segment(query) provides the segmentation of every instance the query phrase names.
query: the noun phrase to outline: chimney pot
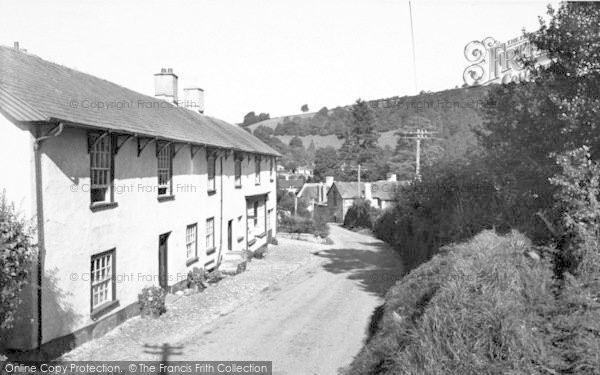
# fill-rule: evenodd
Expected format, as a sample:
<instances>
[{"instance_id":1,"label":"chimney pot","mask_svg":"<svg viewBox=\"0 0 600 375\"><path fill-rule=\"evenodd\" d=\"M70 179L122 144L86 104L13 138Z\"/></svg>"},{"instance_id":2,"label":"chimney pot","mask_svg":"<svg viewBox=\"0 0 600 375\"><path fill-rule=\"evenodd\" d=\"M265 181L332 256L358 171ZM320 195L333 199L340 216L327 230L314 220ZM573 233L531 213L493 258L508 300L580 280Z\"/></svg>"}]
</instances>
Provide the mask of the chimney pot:
<instances>
[{"instance_id":1,"label":"chimney pot","mask_svg":"<svg viewBox=\"0 0 600 375\"><path fill-rule=\"evenodd\" d=\"M14 48L15 50L19 50L19 43L20 42L16 41L14 43Z\"/></svg>"},{"instance_id":2,"label":"chimney pot","mask_svg":"<svg viewBox=\"0 0 600 375\"><path fill-rule=\"evenodd\" d=\"M172 74L173 73L173 69L172 68L168 68L167 70L167 74L168 73Z\"/></svg>"},{"instance_id":3,"label":"chimney pot","mask_svg":"<svg viewBox=\"0 0 600 375\"><path fill-rule=\"evenodd\" d=\"M161 68L161 73L166 73L166 69L165 68Z\"/></svg>"}]
</instances>

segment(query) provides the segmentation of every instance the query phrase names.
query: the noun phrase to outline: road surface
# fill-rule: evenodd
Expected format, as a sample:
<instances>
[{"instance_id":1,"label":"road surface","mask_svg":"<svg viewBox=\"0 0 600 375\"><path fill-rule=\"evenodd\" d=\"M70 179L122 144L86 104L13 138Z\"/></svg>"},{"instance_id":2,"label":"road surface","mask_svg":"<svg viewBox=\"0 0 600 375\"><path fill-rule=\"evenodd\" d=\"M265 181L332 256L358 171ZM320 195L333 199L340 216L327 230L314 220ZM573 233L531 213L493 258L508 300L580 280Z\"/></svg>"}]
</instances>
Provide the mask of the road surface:
<instances>
[{"instance_id":1,"label":"road surface","mask_svg":"<svg viewBox=\"0 0 600 375\"><path fill-rule=\"evenodd\" d=\"M340 368L347 366L359 351L367 334L370 318L375 309L382 304L385 292L403 273L399 257L383 243L370 236L352 232L331 224L331 237L335 243L330 249L321 251L314 255L322 260L312 267L298 271L262 293L261 297L208 325L202 333L179 343L180 354L167 359L175 361L184 360L264 360L273 361L273 374L336 374Z\"/></svg>"}]
</instances>

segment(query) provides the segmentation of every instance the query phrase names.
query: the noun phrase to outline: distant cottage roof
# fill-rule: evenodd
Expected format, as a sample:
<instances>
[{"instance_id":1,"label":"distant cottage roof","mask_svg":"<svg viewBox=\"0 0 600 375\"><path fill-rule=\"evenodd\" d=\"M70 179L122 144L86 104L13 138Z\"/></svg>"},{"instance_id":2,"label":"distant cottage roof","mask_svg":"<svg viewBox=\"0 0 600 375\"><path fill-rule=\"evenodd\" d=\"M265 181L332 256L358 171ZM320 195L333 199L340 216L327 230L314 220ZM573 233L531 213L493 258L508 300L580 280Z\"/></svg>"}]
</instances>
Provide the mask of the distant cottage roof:
<instances>
[{"instance_id":1,"label":"distant cottage roof","mask_svg":"<svg viewBox=\"0 0 600 375\"><path fill-rule=\"evenodd\" d=\"M286 189L290 188L301 189L304 184L305 184L305 180L303 179L288 179L290 180L282 179L278 179L277 181L277 185L279 189Z\"/></svg>"},{"instance_id":2,"label":"distant cottage roof","mask_svg":"<svg viewBox=\"0 0 600 375\"><path fill-rule=\"evenodd\" d=\"M105 80L44 60L39 57L8 47L0 46L0 111L16 122L34 123L39 122L63 122L70 125L101 129L168 140L216 147L269 155L280 156L277 152L238 126L180 107L175 106L159 99L141 94Z\"/></svg>"},{"instance_id":3,"label":"distant cottage roof","mask_svg":"<svg viewBox=\"0 0 600 375\"><path fill-rule=\"evenodd\" d=\"M365 185L362 181L360 184L360 196L358 193L358 182L336 182L331 186L335 186L343 199L352 199L359 198L364 196L365 189Z\"/></svg>"},{"instance_id":4,"label":"distant cottage roof","mask_svg":"<svg viewBox=\"0 0 600 375\"><path fill-rule=\"evenodd\" d=\"M406 181L392 181L380 180L382 181L371 182L371 196L376 199L379 199L383 201L391 201L395 200L396 195L402 186L405 186L409 183Z\"/></svg>"}]
</instances>

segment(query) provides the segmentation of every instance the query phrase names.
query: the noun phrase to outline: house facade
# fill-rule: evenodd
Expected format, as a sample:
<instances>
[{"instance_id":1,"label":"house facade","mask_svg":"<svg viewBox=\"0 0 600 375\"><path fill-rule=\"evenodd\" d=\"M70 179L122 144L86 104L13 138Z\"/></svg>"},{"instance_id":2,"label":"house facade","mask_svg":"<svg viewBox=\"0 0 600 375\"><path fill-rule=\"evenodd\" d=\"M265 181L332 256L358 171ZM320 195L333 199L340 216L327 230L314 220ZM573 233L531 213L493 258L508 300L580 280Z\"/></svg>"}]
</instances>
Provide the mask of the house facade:
<instances>
[{"instance_id":1,"label":"house facade","mask_svg":"<svg viewBox=\"0 0 600 375\"><path fill-rule=\"evenodd\" d=\"M24 291L18 321L12 331L0 333L0 348L25 349L63 344L71 346L101 335L121 322L138 313L138 294L144 286L155 285L171 291L182 286L192 268L215 270L226 253L268 247L268 239L276 234L276 197L275 166L278 153L237 126L203 115L200 90L185 90L191 107L178 106L176 75L166 69L155 75L156 97L145 96L112 83L50 62L16 49L0 46L0 157L7 162L0 165L0 188L24 216L33 220L37 235L39 257L31 276L31 287Z\"/></svg>"}]
</instances>

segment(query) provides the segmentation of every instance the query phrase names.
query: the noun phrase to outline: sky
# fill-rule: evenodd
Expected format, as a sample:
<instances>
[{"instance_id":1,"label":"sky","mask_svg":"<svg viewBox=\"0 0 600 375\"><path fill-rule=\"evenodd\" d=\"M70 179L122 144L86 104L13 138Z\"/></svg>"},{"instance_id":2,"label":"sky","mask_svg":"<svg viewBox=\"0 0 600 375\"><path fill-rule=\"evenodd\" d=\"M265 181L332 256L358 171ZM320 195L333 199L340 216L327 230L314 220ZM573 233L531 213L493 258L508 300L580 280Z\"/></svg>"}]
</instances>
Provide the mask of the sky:
<instances>
[{"instance_id":1,"label":"sky","mask_svg":"<svg viewBox=\"0 0 600 375\"><path fill-rule=\"evenodd\" d=\"M409 0L183 0L178 1L124 0L85 1L77 0L55 1L0 0L0 44L10 46L16 41L29 52L51 61L103 78L147 95L154 95L153 75L163 68L172 68L179 77L179 87L202 87L205 92L205 114L238 124L249 111L270 113L271 117L298 114L303 104L308 104L310 111L350 104L359 98L367 100L415 94L420 91L438 91L463 85L462 74L467 65L463 49L468 42L491 36L502 42L520 36L523 28L531 32L539 27L538 16L545 16L548 1L412 1L416 70L416 90L411 40Z\"/></svg>"}]
</instances>

